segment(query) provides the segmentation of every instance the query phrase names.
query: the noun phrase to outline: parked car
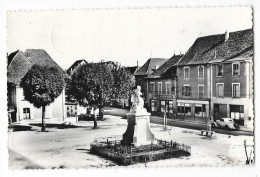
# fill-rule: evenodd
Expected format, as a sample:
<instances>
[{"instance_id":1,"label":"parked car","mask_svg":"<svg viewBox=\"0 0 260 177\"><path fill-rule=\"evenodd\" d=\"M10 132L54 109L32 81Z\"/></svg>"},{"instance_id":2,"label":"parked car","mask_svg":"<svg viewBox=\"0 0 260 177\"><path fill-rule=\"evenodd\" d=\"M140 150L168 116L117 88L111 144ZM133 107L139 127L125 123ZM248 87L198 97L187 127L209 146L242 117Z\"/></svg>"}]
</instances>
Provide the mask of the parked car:
<instances>
[{"instance_id":1,"label":"parked car","mask_svg":"<svg viewBox=\"0 0 260 177\"><path fill-rule=\"evenodd\" d=\"M233 119L229 118L222 118L219 120L215 120L217 121L212 123L212 127L217 127L225 129L229 130L227 129L231 130L235 129L234 123Z\"/></svg>"}]
</instances>

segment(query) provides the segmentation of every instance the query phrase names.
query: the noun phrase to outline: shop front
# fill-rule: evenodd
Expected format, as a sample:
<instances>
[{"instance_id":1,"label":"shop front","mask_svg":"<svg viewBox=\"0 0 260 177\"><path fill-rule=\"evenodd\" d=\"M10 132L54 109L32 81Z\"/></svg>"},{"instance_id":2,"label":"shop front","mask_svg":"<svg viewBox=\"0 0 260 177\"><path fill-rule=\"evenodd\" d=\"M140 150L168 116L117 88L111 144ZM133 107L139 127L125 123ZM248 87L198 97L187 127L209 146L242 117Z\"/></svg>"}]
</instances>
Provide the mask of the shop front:
<instances>
[{"instance_id":1,"label":"shop front","mask_svg":"<svg viewBox=\"0 0 260 177\"><path fill-rule=\"evenodd\" d=\"M159 97L153 97L150 101L150 110L153 115L155 115L164 116L165 112L169 118L175 116L176 104L176 100L175 100L173 95L159 95Z\"/></svg>"},{"instance_id":2,"label":"shop front","mask_svg":"<svg viewBox=\"0 0 260 177\"><path fill-rule=\"evenodd\" d=\"M183 117L187 118L189 117L194 119L199 118L207 118L209 114L209 101L205 101L187 100L177 100L177 114L178 118L183 118Z\"/></svg>"}]
</instances>

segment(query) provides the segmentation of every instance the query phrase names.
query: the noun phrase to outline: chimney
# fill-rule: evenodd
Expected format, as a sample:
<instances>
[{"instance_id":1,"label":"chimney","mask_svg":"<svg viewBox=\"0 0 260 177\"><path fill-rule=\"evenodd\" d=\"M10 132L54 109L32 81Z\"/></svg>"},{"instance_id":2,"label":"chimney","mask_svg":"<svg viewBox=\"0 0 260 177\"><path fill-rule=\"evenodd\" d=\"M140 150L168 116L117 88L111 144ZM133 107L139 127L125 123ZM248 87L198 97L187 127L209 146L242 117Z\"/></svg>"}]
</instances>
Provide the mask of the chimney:
<instances>
[{"instance_id":1,"label":"chimney","mask_svg":"<svg viewBox=\"0 0 260 177\"><path fill-rule=\"evenodd\" d=\"M229 32L227 30L225 33L225 41L227 41L229 37Z\"/></svg>"}]
</instances>

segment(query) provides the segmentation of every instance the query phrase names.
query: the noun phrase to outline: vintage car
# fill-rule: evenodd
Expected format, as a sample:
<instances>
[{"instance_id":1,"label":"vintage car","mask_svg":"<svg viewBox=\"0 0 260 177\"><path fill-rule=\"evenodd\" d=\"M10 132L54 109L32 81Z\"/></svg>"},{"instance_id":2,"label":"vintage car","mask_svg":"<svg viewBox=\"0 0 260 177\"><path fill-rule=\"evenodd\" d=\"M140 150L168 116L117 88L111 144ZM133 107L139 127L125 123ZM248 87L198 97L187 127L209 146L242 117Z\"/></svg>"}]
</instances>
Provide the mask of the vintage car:
<instances>
[{"instance_id":1,"label":"vintage car","mask_svg":"<svg viewBox=\"0 0 260 177\"><path fill-rule=\"evenodd\" d=\"M212 122L212 127L217 127L229 130L231 130L235 129L234 123L233 119L229 118L221 118L220 120L216 120L216 122Z\"/></svg>"}]
</instances>

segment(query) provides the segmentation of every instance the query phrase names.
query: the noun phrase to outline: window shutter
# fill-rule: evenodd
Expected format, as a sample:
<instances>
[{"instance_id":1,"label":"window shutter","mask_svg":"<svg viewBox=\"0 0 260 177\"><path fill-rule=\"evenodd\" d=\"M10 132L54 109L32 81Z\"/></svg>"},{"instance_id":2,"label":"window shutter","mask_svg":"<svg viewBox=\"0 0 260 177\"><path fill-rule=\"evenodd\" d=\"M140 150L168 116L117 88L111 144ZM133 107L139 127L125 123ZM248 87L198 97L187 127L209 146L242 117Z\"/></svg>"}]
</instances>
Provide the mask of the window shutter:
<instances>
[{"instance_id":1,"label":"window shutter","mask_svg":"<svg viewBox=\"0 0 260 177\"><path fill-rule=\"evenodd\" d=\"M237 90L236 88L237 92L237 97L240 97L240 86L241 85L237 84Z\"/></svg>"}]
</instances>

